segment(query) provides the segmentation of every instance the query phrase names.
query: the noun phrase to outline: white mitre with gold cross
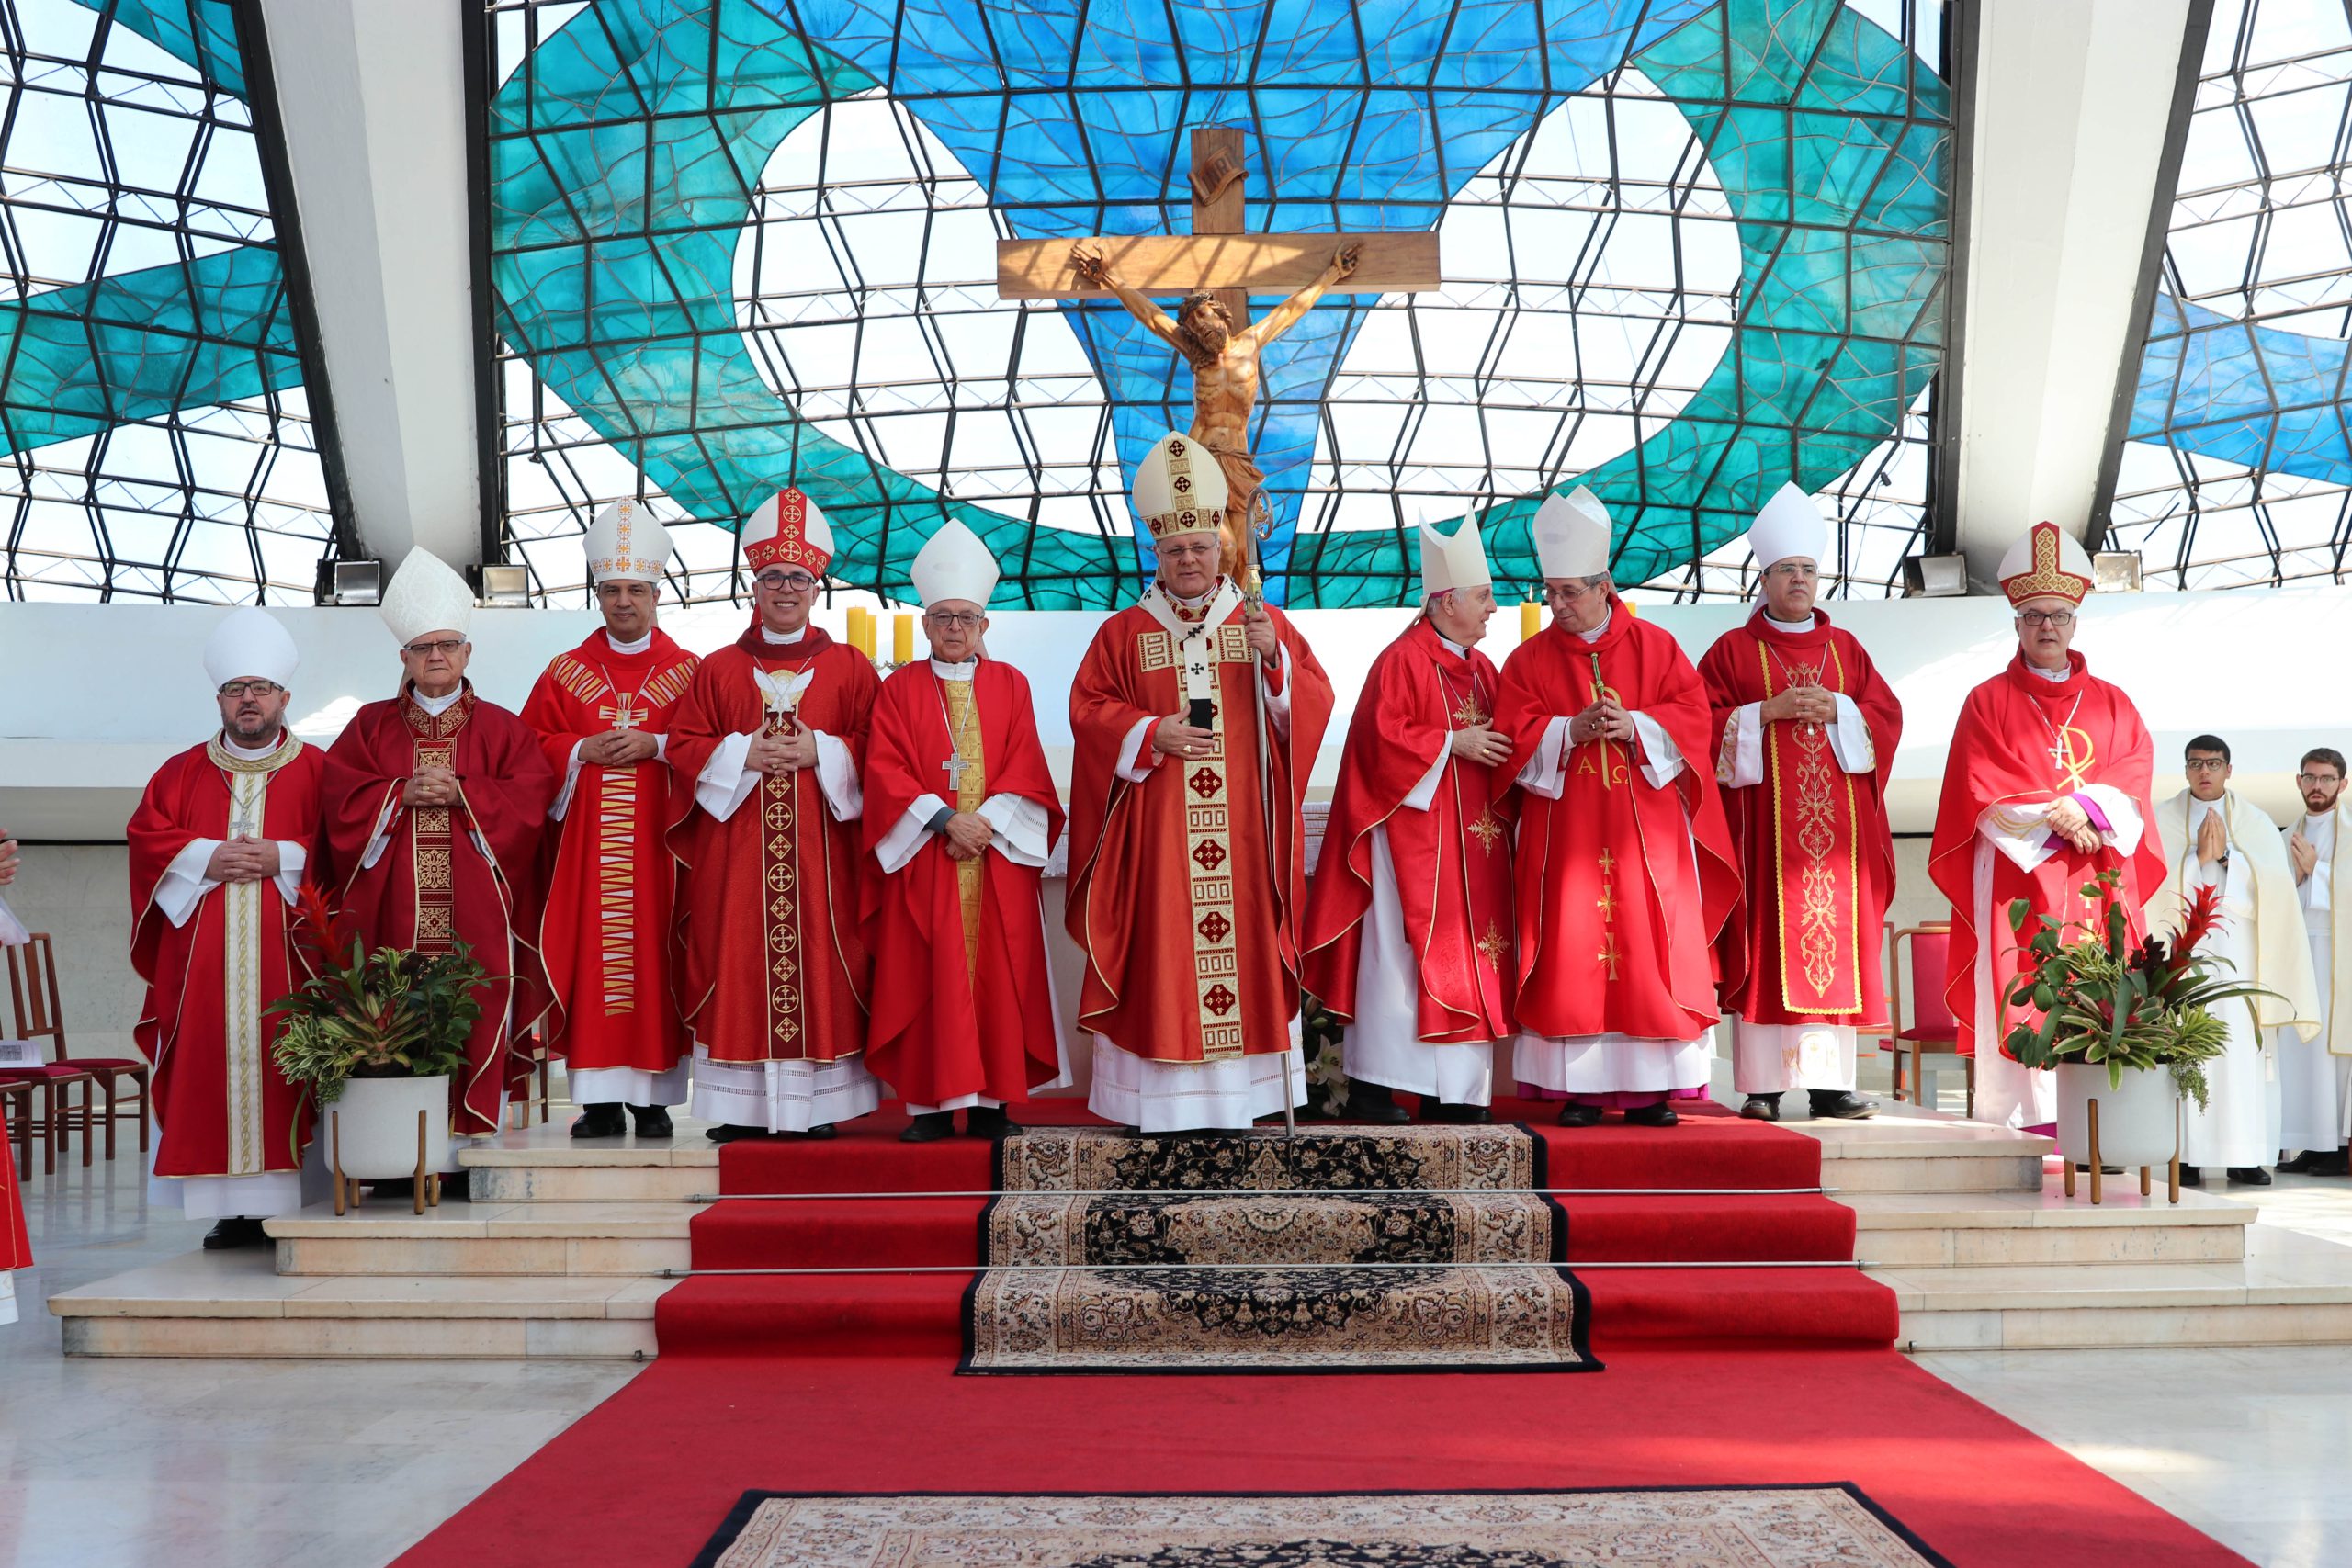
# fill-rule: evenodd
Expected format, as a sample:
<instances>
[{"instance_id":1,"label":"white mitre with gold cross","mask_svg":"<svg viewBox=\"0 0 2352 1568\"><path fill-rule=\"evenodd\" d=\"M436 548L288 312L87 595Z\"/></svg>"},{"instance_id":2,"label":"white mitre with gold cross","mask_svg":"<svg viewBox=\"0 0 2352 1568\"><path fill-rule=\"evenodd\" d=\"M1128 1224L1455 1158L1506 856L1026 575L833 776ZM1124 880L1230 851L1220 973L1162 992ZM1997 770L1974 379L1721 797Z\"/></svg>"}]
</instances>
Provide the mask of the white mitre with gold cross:
<instances>
[{"instance_id":1,"label":"white mitre with gold cross","mask_svg":"<svg viewBox=\"0 0 2352 1568\"><path fill-rule=\"evenodd\" d=\"M950 520L920 548L911 564L910 576L918 599L927 608L946 599L971 603L985 609L1001 573L998 562L980 537L960 520Z\"/></svg>"},{"instance_id":2,"label":"white mitre with gold cross","mask_svg":"<svg viewBox=\"0 0 2352 1568\"><path fill-rule=\"evenodd\" d=\"M1542 575L1546 579L1598 577L1609 571L1610 547L1613 525L1607 509L1588 488L1580 485L1566 498L1548 494L1532 522L1532 532Z\"/></svg>"},{"instance_id":3,"label":"white mitre with gold cross","mask_svg":"<svg viewBox=\"0 0 2352 1568\"><path fill-rule=\"evenodd\" d=\"M665 527L634 499L621 499L603 507L582 537L591 585L627 580L659 584L671 551L671 541Z\"/></svg>"},{"instance_id":4,"label":"white mitre with gold cross","mask_svg":"<svg viewBox=\"0 0 2352 1568\"><path fill-rule=\"evenodd\" d=\"M379 615L403 647L434 631L447 630L463 636L469 631L476 597L461 575L423 547L413 547L386 588L379 608Z\"/></svg>"}]
</instances>

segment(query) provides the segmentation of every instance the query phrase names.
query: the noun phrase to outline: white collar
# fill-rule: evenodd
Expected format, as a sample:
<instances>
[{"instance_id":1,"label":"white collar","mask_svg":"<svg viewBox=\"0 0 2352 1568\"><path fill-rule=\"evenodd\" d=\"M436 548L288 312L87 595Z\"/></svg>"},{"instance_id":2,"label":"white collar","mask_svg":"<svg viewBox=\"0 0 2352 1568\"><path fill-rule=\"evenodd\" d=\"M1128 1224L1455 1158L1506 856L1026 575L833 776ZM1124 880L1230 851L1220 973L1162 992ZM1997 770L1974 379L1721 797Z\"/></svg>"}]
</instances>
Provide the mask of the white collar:
<instances>
[{"instance_id":1,"label":"white collar","mask_svg":"<svg viewBox=\"0 0 2352 1568\"><path fill-rule=\"evenodd\" d=\"M2189 814L2192 823L2201 820L2203 815L2222 809L2229 799L2226 793L2222 798L2214 801L2202 801L2192 795L2188 795Z\"/></svg>"},{"instance_id":2,"label":"white collar","mask_svg":"<svg viewBox=\"0 0 2352 1568\"><path fill-rule=\"evenodd\" d=\"M789 645L797 643L805 637L807 630L806 625L801 629L788 633L777 633L762 623L760 629L763 639L771 645Z\"/></svg>"},{"instance_id":3,"label":"white collar","mask_svg":"<svg viewBox=\"0 0 2352 1568\"><path fill-rule=\"evenodd\" d=\"M1764 613L1763 617L1767 625L1773 629L1792 635L1806 633L1815 628L1816 619L1813 614L1808 613L1802 622L1785 622L1773 617L1768 609Z\"/></svg>"},{"instance_id":4,"label":"white collar","mask_svg":"<svg viewBox=\"0 0 2352 1568\"><path fill-rule=\"evenodd\" d=\"M220 745L229 755L241 761L259 761L273 755L285 742L287 733L282 725L277 739L260 747L250 749L240 745L229 738L224 729L220 739Z\"/></svg>"},{"instance_id":5,"label":"white collar","mask_svg":"<svg viewBox=\"0 0 2352 1568\"><path fill-rule=\"evenodd\" d=\"M978 661L977 658L952 664L933 657L929 662L932 671L942 680L968 682L974 679Z\"/></svg>"},{"instance_id":6,"label":"white collar","mask_svg":"<svg viewBox=\"0 0 2352 1568\"><path fill-rule=\"evenodd\" d=\"M1187 597L1176 594L1163 584L1158 584L1161 596L1173 604L1189 611L1203 610L1214 598L1226 581L1221 577L1212 583L1212 587L1199 595Z\"/></svg>"},{"instance_id":7,"label":"white collar","mask_svg":"<svg viewBox=\"0 0 2352 1568\"><path fill-rule=\"evenodd\" d=\"M1444 647L1457 655L1466 659L1471 646L1457 643L1436 630L1432 624L1432 631Z\"/></svg>"},{"instance_id":8,"label":"white collar","mask_svg":"<svg viewBox=\"0 0 2352 1568\"><path fill-rule=\"evenodd\" d=\"M650 649L653 635L653 630L650 628L642 637L633 642L623 642L607 631L605 637L608 646L615 654L627 656L643 653Z\"/></svg>"},{"instance_id":9,"label":"white collar","mask_svg":"<svg viewBox=\"0 0 2352 1568\"><path fill-rule=\"evenodd\" d=\"M2070 678L2073 672L2071 662L2065 667L2056 671L2048 670L2033 665L2029 661L2024 665L2031 674L2053 683L2064 682Z\"/></svg>"},{"instance_id":10,"label":"white collar","mask_svg":"<svg viewBox=\"0 0 2352 1568\"><path fill-rule=\"evenodd\" d=\"M2336 813L2335 807L2325 812L2315 814L2305 811L2303 819L2306 827L2324 824L2332 831Z\"/></svg>"},{"instance_id":11,"label":"white collar","mask_svg":"<svg viewBox=\"0 0 2352 1568\"><path fill-rule=\"evenodd\" d=\"M1589 631L1581 631L1575 634L1579 639L1588 644L1595 642L1608 630L1613 615L1613 608L1605 613L1602 622Z\"/></svg>"},{"instance_id":12,"label":"white collar","mask_svg":"<svg viewBox=\"0 0 2352 1568\"><path fill-rule=\"evenodd\" d=\"M410 696L429 716L438 716L456 704L464 695L465 688L461 681L460 685L448 694L437 697L426 695L413 686L410 687Z\"/></svg>"}]
</instances>

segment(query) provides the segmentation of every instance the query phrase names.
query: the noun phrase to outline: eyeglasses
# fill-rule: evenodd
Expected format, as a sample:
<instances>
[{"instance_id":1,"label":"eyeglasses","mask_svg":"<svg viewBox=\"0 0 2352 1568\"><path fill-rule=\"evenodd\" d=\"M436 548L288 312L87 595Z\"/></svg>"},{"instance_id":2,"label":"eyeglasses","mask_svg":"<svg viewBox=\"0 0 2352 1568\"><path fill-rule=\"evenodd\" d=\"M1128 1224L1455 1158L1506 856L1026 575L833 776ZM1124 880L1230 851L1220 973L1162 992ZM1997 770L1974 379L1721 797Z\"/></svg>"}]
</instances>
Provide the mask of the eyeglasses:
<instances>
[{"instance_id":1,"label":"eyeglasses","mask_svg":"<svg viewBox=\"0 0 2352 1568\"><path fill-rule=\"evenodd\" d=\"M436 654L447 657L468 646L467 639L458 638L413 643L405 646L402 652L420 659L429 658Z\"/></svg>"},{"instance_id":2,"label":"eyeglasses","mask_svg":"<svg viewBox=\"0 0 2352 1568\"><path fill-rule=\"evenodd\" d=\"M1573 602L1598 591L1595 587L1579 582L1558 587L1546 584L1544 590L1545 599L1554 604Z\"/></svg>"},{"instance_id":3,"label":"eyeglasses","mask_svg":"<svg viewBox=\"0 0 2352 1568\"><path fill-rule=\"evenodd\" d=\"M819 580L806 572L786 572L779 570L769 570L759 574L753 579L757 585L771 592L805 592L814 589Z\"/></svg>"},{"instance_id":4,"label":"eyeglasses","mask_svg":"<svg viewBox=\"0 0 2352 1568\"><path fill-rule=\"evenodd\" d=\"M2047 612L2028 610L2020 612L2016 619L2030 629L2045 626L2061 628L2072 626L2076 618L2075 613L2068 611Z\"/></svg>"},{"instance_id":5,"label":"eyeglasses","mask_svg":"<svg viewBox=\"0 0 2352 1568\"><path fill-rule=\"evenodd\" d=\"M277 683L262 680L226 682L218 689L219 695L234 700L242 700L249 695L259 696L282 690Z\"/></svg>"},{"instance_id":6,"label":"eyeglasses","mask_svg":"<svg viewBox=\"0 0 2352 1568\"><path fill-rule=\"evenodd\" d=\"M2231 764L2225 760L2217 758L2190 758L2184 762L2185 772L2190 773L2211 773L2226 770Z\"/></svg>"},{"instance_id":7,"label":"eyeglasses","mask_svg":"<svg viewBox=\"0 0 2352 1568\"><path fill-rule=\"evenodd\" d=\"M967 630L978 627L985 616L978 613L956 613L927 611L923 616L925 624L961 630Z\"/></svg>"},{"instance_id":8,"label":"eyeglasses","mask_svg":"<svg viewBox=\"0 0 2352 1568\"><path fill-rule=\"evenodd\" d=\"M2296 781L2299 787L2307 789L2324 785L2336 785L2342 783L2341 776L2333 773L2323 775L2306 772L2297 774Z\"/></svg>"}]
</instances>

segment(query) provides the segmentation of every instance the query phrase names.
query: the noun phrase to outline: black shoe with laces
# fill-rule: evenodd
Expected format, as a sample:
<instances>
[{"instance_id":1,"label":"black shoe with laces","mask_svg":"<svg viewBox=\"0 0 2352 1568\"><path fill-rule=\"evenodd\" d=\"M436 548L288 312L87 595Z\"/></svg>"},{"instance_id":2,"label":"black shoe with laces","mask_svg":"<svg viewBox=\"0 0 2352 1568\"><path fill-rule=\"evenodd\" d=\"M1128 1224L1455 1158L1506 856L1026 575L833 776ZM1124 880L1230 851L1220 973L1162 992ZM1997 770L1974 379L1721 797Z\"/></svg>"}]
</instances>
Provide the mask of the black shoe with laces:
<instances>
[{"instance_id":1,"label":"black shoe with laces","mask_svg":"<svg viewBox=\"0 0 2352 1568\"><path fill-rule=\"evenodd\" d=\"M1411 1121L1410 1111L1396 1102L1389 1086L1352 1078L1350 1082L1346 1111L1348 1120L1378 1124L1400 1124Z\"/></svg>"},{"instance_id":2,"label":"black shoe with laces","mask_svg":"<svg viewBox=\"0 0 2352 1568\"><path fill-rule=\"evenodd\" d=\"M628 1122L623 1105L618 1102L597 1102L584 1105L580 1115L571 1123L570 1136L574 1139L620 1137L628 1132Z\"/></svg>"},{"instance_id":3,"label":"black shoe with laces","mask_svg":"<svg viewBox=\"0 0 2352 1568\"><path fill-rule=\"evenodd\" d=\"M1601 1107L1585 1102L1572 1100L1564 1105L1557 1119L1558 1124L1565 1127L1591 1127L1600 1123L1602 1115Z\"/></svg>"},{"instance_id":4,"label":"black shoe with laces","mask_svg":"<svg viewBox=\"0 0 2352 1568\"><path fill-rule=\"evenodd\" d=\"M909 1126L899 1134L899 1141L915 1144L937 1141L952 1136L955 1131L953 1111L936 1111L912 1114Z\"/></svg>"},{"instance_id":5,"label":"black shoe with laces","mask_svg":"<svg viewBox=\"0 0 2352 1568\"><path fill-rule=\"evenodd\" d=\"M630 1107L630 1113L634 1122L635 1135L639 1139L669 1138L674 1135L674 1128L668 1109L662 1105Z\"/></svg>"},{"instance_id":6,"label":"black shoe with laces","mask_svg":"<svg viewBox=\"0 0 2352 1568\"><path fill-rule=\"evenodd\" d=\"M1651 1105L1631 1109L1625 1111L1623 1119L1628 1125L1661 1128L1679 1125L1679 1113L1668 1103L1661 1101Z\"/></svg>"}]
</instances>

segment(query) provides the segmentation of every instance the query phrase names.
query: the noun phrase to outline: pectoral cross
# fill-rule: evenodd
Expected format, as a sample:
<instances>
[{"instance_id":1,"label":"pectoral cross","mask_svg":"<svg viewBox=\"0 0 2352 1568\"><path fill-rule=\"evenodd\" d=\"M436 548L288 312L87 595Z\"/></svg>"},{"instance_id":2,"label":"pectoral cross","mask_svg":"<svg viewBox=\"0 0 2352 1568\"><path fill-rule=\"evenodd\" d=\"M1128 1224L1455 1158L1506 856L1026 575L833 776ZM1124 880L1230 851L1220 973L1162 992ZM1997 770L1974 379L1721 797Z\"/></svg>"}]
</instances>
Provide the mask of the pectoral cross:
<instances>
[{"instance_id":1,"label":"pectoral cross","mask_svg":"<svg viewBox=\"0 0 2352 1568\"><path fill-rule=\"evenodd\" d=\"M945 760L940 765L948 775L951 790L960 790L961 775L969 763L958 754Z\"/></svg>"},{"instance_id":2,"label":"pectoral cross","mask_svg":"<svg viewBox=\"0 0 2352 1568\"><path fill-rule=\"evenodd\" d=\"M600 705L597 710L598 716L616 729L626 731L634 729L650 715L633 709L633 694L623 693L618 695L617 705Z\"/></svg>"}]
</instances>

